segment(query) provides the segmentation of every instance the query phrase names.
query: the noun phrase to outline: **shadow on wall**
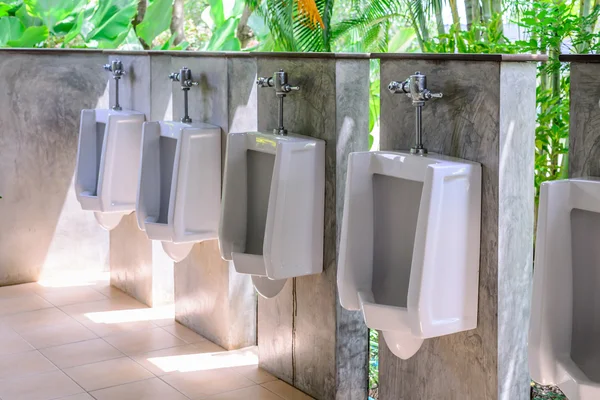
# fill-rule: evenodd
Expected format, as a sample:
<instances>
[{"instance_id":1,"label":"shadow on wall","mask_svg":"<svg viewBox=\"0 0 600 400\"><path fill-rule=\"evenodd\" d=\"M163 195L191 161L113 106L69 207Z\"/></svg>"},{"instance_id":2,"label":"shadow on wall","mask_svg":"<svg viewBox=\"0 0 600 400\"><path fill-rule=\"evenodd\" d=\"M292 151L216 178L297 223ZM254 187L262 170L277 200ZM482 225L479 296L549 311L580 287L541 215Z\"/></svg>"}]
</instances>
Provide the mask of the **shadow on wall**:
<instances>
[{"instance_id":1,"label":"shadow on wall","mask_svg":"<svg viewBox=\"0 0 600 400\"><path fill-rule=\"evenodd\" d=\"M36 55L5 53L0 58L0 193L4 197L0 201L0 286L39 280L41 273L48 274L68 270L102 271L108 268L108 233L101 229L91 213L82 212L76 199L72 183L76 161L80 110L84 108L107 107L107 77L101 66L107 58L102 54L70 55Z\"/></svg>"}]
</instances>

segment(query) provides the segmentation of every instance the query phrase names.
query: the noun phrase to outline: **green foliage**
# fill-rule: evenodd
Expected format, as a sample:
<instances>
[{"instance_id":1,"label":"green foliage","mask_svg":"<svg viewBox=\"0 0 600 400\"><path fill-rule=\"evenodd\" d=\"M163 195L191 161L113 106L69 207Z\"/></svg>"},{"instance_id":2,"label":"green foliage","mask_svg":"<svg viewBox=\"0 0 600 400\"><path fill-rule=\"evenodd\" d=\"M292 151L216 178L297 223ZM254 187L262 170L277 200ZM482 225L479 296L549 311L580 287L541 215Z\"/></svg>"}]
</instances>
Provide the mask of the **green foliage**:
<instances>
[{"instance_id":1,"label":"green foliage","mask_svg":"<svg viewBox=\"0 0 600 400\"><path fill-rule=\"evenodd\" d=\"M378 364L379 360L379 335L377 330L369 330L369 389L371 390L377 388L379 384Z\"/></svg>"},{"instance_id":2,"label":"green foliage","mask_svg":"<svg viewBox=\"0 0 600 400\"><path fill-rule=\"evenodd\" d=\"M209 41L202 50L211 51L237 51L241 50L240 40L236 37L236 33L244 5L244 0L236 0L232 3L227 3L231 8L226 8L223 0L210 0L209 12L203 14L203 18L212 29L212 35Z\"/></svg>"},{"instance_id":3,"label":"green foliage","mask_svg":"<svg viewBox=\"0 0 600 400\"><path fill-rule=\"evenodd\" d=\"M148 6L142 22L135 29L137 36L150 46L156 37L169 28L172 16L172 0L153 0Z\"/></svg>"}]
</instances>

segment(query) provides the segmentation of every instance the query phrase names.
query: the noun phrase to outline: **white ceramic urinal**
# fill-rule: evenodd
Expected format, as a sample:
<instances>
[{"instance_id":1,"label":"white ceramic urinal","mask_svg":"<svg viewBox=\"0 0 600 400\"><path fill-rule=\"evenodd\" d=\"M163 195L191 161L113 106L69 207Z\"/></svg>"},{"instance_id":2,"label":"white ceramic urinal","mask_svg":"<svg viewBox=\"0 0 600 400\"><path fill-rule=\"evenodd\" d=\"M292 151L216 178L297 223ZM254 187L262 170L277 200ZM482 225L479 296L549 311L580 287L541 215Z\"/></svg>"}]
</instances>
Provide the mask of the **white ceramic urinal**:
<instances>
[{"instance_id":1,"label":"white ceramic urinal","mask_svg":"<svg viewBox=\"0 0 600 400\"><path fill-rule=\"evenodd\" d=\"M175 261L180 261L188 255L194 243L217 238L217 233L220 208L221 174L221 131L219 127L202 123L160 122L145 122L143 130L143 143L136 212L140 229L145 230L149 239L161 241L165 252Z\"/></svg>"},{"instance_id":2,"label":"white ceramic urinal","mask_svg":"<svg viewBox=\"0 0 600 400\"><path fill-rule=\"evenodd\" d=\"M226 156L221 221L219 234L221 254L224 259L233 261L237 273L251 274L256 290L265 297L273 297L280 292L288 278L321 273L323 266L324 200L325 145L324 141L300 135L274 135L270 133L229 133Z\"/></svg>"},{"instance_id":3,"label":"white ceramic urinal","mask_svg":"<svg viewBox=\"0 0 600 400\"><path fill-rule=\"evenodd\" d=\"M570 400L600 400L600 248L598 239L600 235L600 179L586 178L542 183L539 206L534 271L533 294L528 347L531 379L543 384L557 385Z\"/></svg>"},{"instance_id":4,"label":"white ceramic urinal","mask_svg":"<svg viewBox=\"0 0 600 400\"><path fill-rule=\"evenodd\" d=\"M123 216L129 214L135 210L137 186L141 148L142 126L146 116L142 113L128 110L94 109L90 110L82 110L81 117L75 183L76 196L84 210L94 211L96 219L105 229L110 230L116 227Z\"/></svg>"},{"instance_id":5,"label":"white ceramic urinal","mask_svg":"<svg viewBox=\"0 0 600 400\"><path fill-rule=\"evenodd\" d=\"M342 307L351 310L362 310L368 328L382 330L384 338L391 351L400 358L407 359L417 352L424 339L474 329L477 324L481 191L481 167L477 163L433 154L422 156L399 152L357 152L350 155L349 159L338 268L338 288Z\"/></svg>"}]
</instances>

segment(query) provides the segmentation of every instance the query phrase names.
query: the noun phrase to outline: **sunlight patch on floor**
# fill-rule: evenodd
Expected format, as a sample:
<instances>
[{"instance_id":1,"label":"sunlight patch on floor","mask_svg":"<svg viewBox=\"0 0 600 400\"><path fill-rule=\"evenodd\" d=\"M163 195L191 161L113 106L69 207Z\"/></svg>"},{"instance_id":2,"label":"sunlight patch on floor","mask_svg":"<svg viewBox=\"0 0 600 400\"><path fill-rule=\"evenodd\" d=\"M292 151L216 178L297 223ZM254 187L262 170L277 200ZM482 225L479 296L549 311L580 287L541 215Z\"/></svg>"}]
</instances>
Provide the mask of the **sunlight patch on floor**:
<instances>
[{"instance_id":1,"label":"sunlight patch on floor","mask_svg":"<svg viewBox=\"0 0 600 400\"><path fill-rule=\"evenodd\" d=\"M176 371L183 372L190 372L212 370L235 367L254 366L258 366L258 356L256 347L223 352L196 354L148 358L147 360L165 372L172 372Z\"/></svg>"},{"instance_id":2,"label":"sunlight patch on floor","mask_svg":"<svg viewBox=\"0 0 600 400\"><path fill-rule=\"evenodd\" d=\"M151 321L167 319L174 317L174 307L173 305L150 308L131 309L110 311L85 313L84 316L95 323L112 324L132 322Z\"/></svg>"}]
</instances>

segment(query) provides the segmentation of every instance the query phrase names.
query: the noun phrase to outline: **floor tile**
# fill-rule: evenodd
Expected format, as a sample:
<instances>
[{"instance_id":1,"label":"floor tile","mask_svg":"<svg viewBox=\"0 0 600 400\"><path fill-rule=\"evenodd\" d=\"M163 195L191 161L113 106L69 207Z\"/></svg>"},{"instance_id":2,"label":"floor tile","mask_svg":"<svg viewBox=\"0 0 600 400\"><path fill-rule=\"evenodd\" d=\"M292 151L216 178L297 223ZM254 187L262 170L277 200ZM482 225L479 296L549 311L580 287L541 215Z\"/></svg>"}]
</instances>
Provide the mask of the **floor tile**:
<instances>
[{"instance_id":1,"label":"floor tile","mask_svg":"<svg viewBox=\"0 0 600 400\"><path fill-rule=\"evenodd\" d=\"M52 363L37 350L1 356L0 358L0 380L34 374L43 372L47 372L58 369Z\"/></svg>"},{"instance_id":2,"label":"floor tile","mask_svg":"<svg viewBox=\"0 0 600 400\"><path fill-rule=\"evenodd\" d=\"M190 344L202 342L206 341L207 339L198 334L192 330L184 326L179 323L174 323L174 324L163 326L163 329L182 340Z\"/></svg>"},{"instance_id":3,"label":"floor tile","mask_svg":"<svg viewBox=\"0 0 600 400\"><path fill-rule=\"evenodd\" d=\"M34 329L71 322L72 318L57 308L50 308L16 314L3 317L0 321L0 326L5 324L13 329L18 333L20 333Z\"/></svg>"},{"instance_id":4,"label":"floor tile","mask_svg":"<svg viewBox=\"0 0 600 400\"><path fill-rule=\"evenodd\" d=\"M108 360L123 357L123 354L105 341L101 339L94 339L85 341L47 348L40 352L59 368L66 368Z\"/></svg>"},{"instance_id":5,"label":"floor tile","mask_svg":"<svg viewBox=\"0 0 600 400\"><path fill-rule=\"evenodd\" d=\"M3 400L50 400L68 396L79 393L83 393L85 391L62 372L57 370L57 371L43 373L14 379L0 380L0 398Z\"/></svg>"},{"instance_id":6,"label":"floor tile","mask_svg":"<svg viewBox=\"0 0 600 400\"><path fill-rule=\"evenodd\" d=\"M20 353L25 351L29 351L35 348L32 346L18 334L11 329L6 327L3 328L0 328L0 357L9 354Z\"/></svg>"},{"instance_id":7,"label":"floor tile","mask_svg":"<svg viewBox=\"0 0 600 400\"><path fill-rule=\"evenodd\" d=\"M203 370L205 371L187 372L175 372L159 377L163 380L190 398L195 399L248 387L256 385L253 382L233 372L220 370Z\"/></svg>"},{"instance_id":8,"label":"floor tile","mask_svg":"<svg viewBox=\"0 0 600 400\"><path fill-rule=\"evenodd\" d=\"M180 371L185 368L186 358L182 356L198 354L200 353L198 348L192 345L186 345L184 346L179 346L136 355L131 357L137 362L145 368L157 376L164 375L171 372Z\"/></svg>"},{"instance_id":9,"label":"floor tile","mask_svg":"<svg viewBox=\"0 0 600 400\"><path fill-rule=\"evenodd\" d=\"M279 380L277 378L266 371L260 368L256 365L234 367L230 368L235 372L249 379L258 384L261 384L269 382Z\"/></svg>"},{"instance_id":10,"label":"floor tile","mask_svg":"<svg viewBox=\"0 0 600 400\"><path fill-rule=\"evenodd\" d=\"M223 352L227 351L223 348L207 340L207 341L196 343L194 343L194 345L198 350L201 353L210 353Z\"/></svg>"},{"instance_id":11,"label":"floor tile","mask_svg":"<svg viewBox=\"0 0 600 400\"><path fill-rule=\"evenodd\" d=\"M188 398L158 378L154 378L146 380L117 386L97 391L90 393L98 400L187 400Z\"/></svg>"},{"instance_id":12,"label":"floor tile","mask_svg":"<svg viewBox=\"0 0 600 400\"><path fill-rule=\"evenodd\" d=\"M79 393L81 394L71 395L73 396L62 397L55 400L94 400L94 398L90 395L86 393Z\"/></svg>"},{"instance_id":13,"label":"floor tile","mask_svg":"<svg viewBox=\"0 0 600 400\"><path fill-rule=\"evenodd\" d=\"M45 300L41 297L35 294L31 294L26 296L12 298L0 299L0 316L2 316L14 314L31 311L49 308L53 307L53 305Z\"/></svg>"},{"instance_id":14,"label":"floor tile","mask_svg":"<svg viewBox=\"0 0 600 400\"><path fill-rule=\"evenodd\" d=\"M62 306L79 303L97 301L107 299L104 295L90 287L71 287L67 288L43 288L36 293L55 306Z\"/></svg>"},{"instance_id":15,"label":"floor tile","mask_svg":"<svg viewBox=\"0 0 600 400\"><path fill-rule=\"evenodd\" d=\"M35 287L38 284L32 283L30 284L23 284L19 285L7 286L0 287L0 299L19 297L28 295L35 294Z\"/></svg>"},{"instance_id":16,"label":"floor tile","mask_svg":"<svg viewBox=\"0 0 600 400\"><path fill-rule=\"evenodd\" d=\"M285 382L279 380L277 381L269 382L262 385L263 387L280 396L285 400L309 400L314 399L290 385Z\"/></svg>"},{"instance_id":17,"label":"floor tile","mask_svg":"<svg viewBox=\"0 0 600 400\"><path fill-rule=\"evenodd\" d=\"M274 393L270 391L259 386L254 386L246 388L219 394L207 397L202 397L197 400L242 400L282 400L282 398Z\"/></svg>"},{"instance_id":18,"label":"floor tile","mask_svg":"<svg viewBox=\"0 0 600 400\"><path fill-rule=\"evenodd\" d=\"M151 378L153 375L134 361L126 357L65 369L64 372L87 391L91 391Z\"/></svg>"},{"instance_id":19,"label":"floor tile","mask_svg":"<svg viewBox=\"0 0 600 400\"><path fill-rule=\"evenodd\" d=\"M52 325L42 326L34 329L22 331L20 335L33 346L38 349L78 342L97 338L98 336L78 322L69 317L65 322Z\"/></svg>"},{"instance_id":20,"label":"floor tile","mask_svg":"<svg viewBox=\"0 0 600 400\"><path fill-rule=\"evenodd\" d=\"M127 355L134 355L167 348L185 345L186 343L162 329L157 327L152 329L135 332L131 332L103 337L106 341Z\"/></svg>"}]
</instances>

